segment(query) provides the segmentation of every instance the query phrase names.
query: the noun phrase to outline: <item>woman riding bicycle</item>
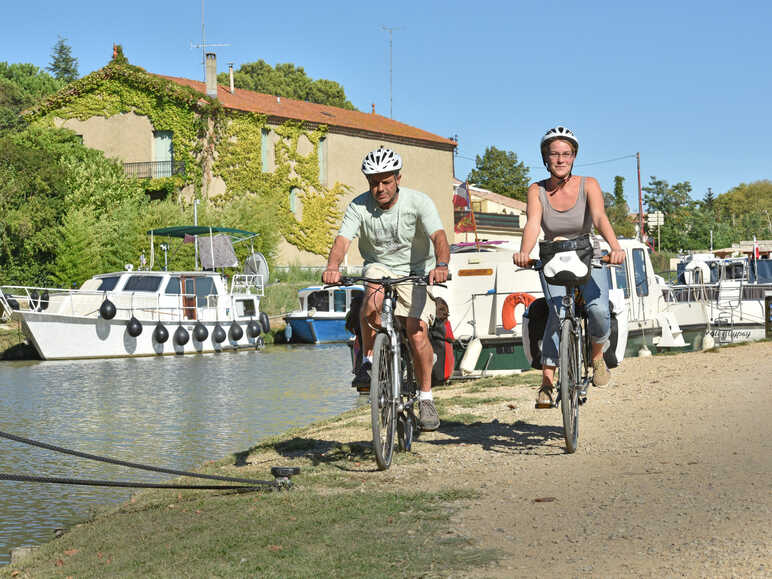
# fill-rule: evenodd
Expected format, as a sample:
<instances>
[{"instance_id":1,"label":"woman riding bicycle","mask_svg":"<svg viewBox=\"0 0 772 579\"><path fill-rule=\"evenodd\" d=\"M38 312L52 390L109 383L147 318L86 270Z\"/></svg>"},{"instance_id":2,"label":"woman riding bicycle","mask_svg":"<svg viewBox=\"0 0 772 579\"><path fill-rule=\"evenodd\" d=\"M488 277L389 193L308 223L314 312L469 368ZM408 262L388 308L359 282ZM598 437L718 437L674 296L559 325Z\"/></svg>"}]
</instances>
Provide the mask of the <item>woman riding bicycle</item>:
<instances>
[{"instance_id":1,"label":"woman riding bicycle","mask_svg":"<svg viewBox=\"0 0 772 579\"><path fill-rule=\"evenodd\" d=\"M541 157L550 175L548 179L530 184L527 195L527 219L519 252L514 254L513 262L520 267L528 267L531 252L536 244L540 230L544 231L545 239L550 242L558 238L571 238L590 233L593 225L610 246L609 264L621 264L625 256L605 212L603 195L596 179L571 174L580 143L573 133L562 125L547 131L541 140ZM604 268L593 268L591 277L581 289L589 322L589 331L592 345L593 385L602 386L609 382L610 375L603 359L603 348L610 335L610 318L607 274ZM559 338L558 333L560 321L556 314L561 308L565 287L547 284L542 274L541 282L550 306L542 347L542 384L537 395L536 408L553 408L554 377L558 359Z\"/></svg>"}]
</instances>

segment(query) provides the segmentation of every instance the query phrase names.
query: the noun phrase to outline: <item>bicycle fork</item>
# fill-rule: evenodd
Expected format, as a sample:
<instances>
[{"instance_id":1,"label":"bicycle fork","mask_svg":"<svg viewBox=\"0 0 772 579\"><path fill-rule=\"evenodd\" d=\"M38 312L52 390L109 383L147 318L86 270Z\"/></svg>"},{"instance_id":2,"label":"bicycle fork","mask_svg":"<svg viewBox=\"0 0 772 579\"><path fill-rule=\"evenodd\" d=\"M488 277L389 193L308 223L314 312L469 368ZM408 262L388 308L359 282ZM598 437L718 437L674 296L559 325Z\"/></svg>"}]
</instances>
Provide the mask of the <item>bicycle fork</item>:
<instances>
[{"instance_id":1,"label":"bicycle fork","mask_svg":"<svg viewBox=\"0 0 772 579\"><path fill-rule=\"evenodd\" d=\"M401 388L400 348L399 342L394 323L393 302L391 298L387 296L384 300L382 308L382 326L385 328L388 335L391 348L392 391L390 393L390 402L397 401L397 412L401 412L404 408L400 397Z\"/></svg>"}]
</instances>

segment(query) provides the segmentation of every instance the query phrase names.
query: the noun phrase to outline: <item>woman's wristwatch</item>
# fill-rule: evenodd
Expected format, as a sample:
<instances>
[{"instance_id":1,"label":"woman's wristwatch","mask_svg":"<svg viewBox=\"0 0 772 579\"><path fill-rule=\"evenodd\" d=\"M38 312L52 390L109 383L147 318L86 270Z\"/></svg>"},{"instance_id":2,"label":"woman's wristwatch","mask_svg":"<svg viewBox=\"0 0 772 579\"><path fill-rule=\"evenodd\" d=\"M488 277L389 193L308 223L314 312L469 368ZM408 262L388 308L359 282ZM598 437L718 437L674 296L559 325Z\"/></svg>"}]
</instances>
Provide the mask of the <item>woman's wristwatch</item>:
<instances>
[{"instance_id":1,"label":"woman's wristwatch","mask_svg":"<svg viewBox=\"0 0 772 579\"><path fill-rule=\"evenodd\" d=\"M444 262L436 262L436 267L442 267L446 268L448 267L448 263Z\"/></svg>"}]
</instances>

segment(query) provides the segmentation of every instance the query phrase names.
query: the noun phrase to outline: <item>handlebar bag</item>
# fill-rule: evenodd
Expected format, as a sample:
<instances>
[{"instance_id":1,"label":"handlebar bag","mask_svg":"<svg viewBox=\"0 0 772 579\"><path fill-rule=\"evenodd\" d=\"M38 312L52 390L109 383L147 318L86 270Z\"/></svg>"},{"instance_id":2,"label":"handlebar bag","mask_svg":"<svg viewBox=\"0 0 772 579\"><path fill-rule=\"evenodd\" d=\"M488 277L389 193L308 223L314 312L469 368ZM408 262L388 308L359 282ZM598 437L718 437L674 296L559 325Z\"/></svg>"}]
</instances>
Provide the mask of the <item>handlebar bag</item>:
<instances>
[{"instance_id":1,"label":"handlebar bag","mask_svg":"<svg viewBox=\"0 0 772 579\"><path fill-rule=\"evenodd\" d=\"M589 233L575 238L550 241L543 241L539 243L539 252L542 263L542 271L546 281L550 284L563 286L584 284L591 276L591 262L594 250Z\"/></svg>"}]
</instances>

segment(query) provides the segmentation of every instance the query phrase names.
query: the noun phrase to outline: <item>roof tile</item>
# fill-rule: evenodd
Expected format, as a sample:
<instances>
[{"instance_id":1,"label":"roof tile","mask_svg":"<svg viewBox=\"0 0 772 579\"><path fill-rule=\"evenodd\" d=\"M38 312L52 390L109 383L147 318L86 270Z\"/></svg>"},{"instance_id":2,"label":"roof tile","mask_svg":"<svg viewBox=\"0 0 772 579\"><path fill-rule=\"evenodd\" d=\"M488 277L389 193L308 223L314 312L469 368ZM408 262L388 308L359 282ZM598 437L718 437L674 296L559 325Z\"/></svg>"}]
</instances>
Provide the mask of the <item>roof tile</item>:
<instances>
[{"instance_id":1,"label":"roof tile","mask_svg":"<svg viewBox=\"0 0 772 579\"><path fill-rule=\"evenodd\" d=\"M452 148L457 145L454 141L374 113L366 113L292 99L259 93L244 89L236 89L232 95L227 88L218 85L218 99L223 106L230 109L260 113L276 118L298 120L345 129L385 135L427 142L447 148ZM205 83L184 78L161 75L156 75L183 86L189 87L204 94L206 93Z\"/></svg>"}]
</instances>

